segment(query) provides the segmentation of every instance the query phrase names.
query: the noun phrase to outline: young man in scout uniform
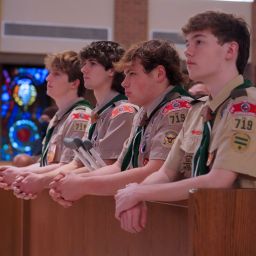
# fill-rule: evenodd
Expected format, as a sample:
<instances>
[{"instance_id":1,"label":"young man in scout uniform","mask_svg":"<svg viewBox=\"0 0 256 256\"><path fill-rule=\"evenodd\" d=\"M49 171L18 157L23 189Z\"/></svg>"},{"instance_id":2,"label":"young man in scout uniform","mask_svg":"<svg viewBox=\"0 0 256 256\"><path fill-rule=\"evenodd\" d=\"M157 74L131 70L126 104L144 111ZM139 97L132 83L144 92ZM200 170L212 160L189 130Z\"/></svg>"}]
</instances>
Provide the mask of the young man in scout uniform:
<instances>
[{"instance_id":1,"label":"young man in scout uniform","mask_svg":"<svg viewBox=\"0 0 256 256\"><path fill-rule=\"evenodd\" d=\"M122 228L130 232L139 232L145 227L146 219L146 207L143 202L148 200L165 201L176 201L188 198L189 190L193 188L226 188L234 186L245 187L256 187L255 155L256 137L256 90L249 81L245 81L242 75L248 60L250 44L250 35L245 21L231 14L209 11L193 16L183 28L183 32L186 38L186 49L187 67L191 79L201 81L207 86L210 96L206 103L198 103L194 105L188 115L183 127L172 148L165 163L159 171L146 178L141 184L129 184L126 188L119 190L116 196L116 217L120 220ZM180 176L187 179L177 181Z\"/></svg>"},{"instance_id":2,"label":"young man in scout uniform","mask_svg":"<svg viewBox=\"0 0 256 256\"><path fill-rule=\"evenodd\" d=\"M137 106L127 102L127 98L124 94L124 88L120 85L124 77L123 72L117 72L114 67L114 63L118 62L124 53L124 50L118 43L109 41L98 41L92 43L81 50L79 56L85 87L92 90L98 103L92 113L92 124L89 130L88 137L86 133L83 139L90 139L94 148L99 154L106 164L111 164L115 162L119 155L122 149L124 141L128 138L130 133L134 116L137 111ZM27 194L32 194L34 196L45 188L60 171L71 172L84 172L88 171L86 167L79 169L77 168L84 167L82 163L76 156L73 161L53 171L37 174L32 173L23 179L19 177L19 181L15 185L18 189L16 194L21 198L23 192L28 200Z\"/></svg>"},{"instance_id":3,"label":"young man in scout uniform","mask_svg":"<svg viewBox=\"0 0 256 256\"><path fill-rule=\"evenodd\" d=\"M50 122L43 143L42 154L39 162L25 167L20 167L4 166L0 168L0 187L7 189L9 188L17 175L26 172L34 172L49 171L69 162L74 158L74 152L70 149L64 146L63 141L64 137L83 137L85 133L91 117L91 109L88 102L85 101L83 97L85 89L83 79L83 75L80 70L80 65L78 53L71 51L66 51L66 52L48 55L45 60L46 67L49 71L47 78L47 93L51 98L55 100L58 110Z\"/></svg>"},{"instance_id":4,"label":"young man in scout uniform","mask_svg":"<svg viewBox=\"0 0 256 256\"><path fill-rule=\"evenodd\" d=\"M32 148L32 155L24 154L26 153L21 153L15 156L12 161L12 165L19 167L23 167L36 163L40 158L42 151L42 142L46 134L47 128L51 120L54 116L58 109L55 105L53 105L44 109L39 119L39 124L40 138L36 140Z\"/></svg>"},{"instance_id":5,"label":"young man in scout uniform","mask_svg":"<svg viewBox=\"0 0 256 256\"><path fill-rule=\"evenodd\" d=\"M123 150L117 161L113 164L90 173L81 175L69 174L54 181L50 193L54 199L65 206L71 205L71 202L77 200L83 196L88 194L99 195L114 195L117 190L122 187L131 182L140 182L146 177L160 168L166 158L175 138L178 134L190 106L189 102L183 99L181 95L187 95L180 85L182 81L182 75L180 69L180 60L178 54L171 44L166 41L155 40L139 43L131 47L125 54L117 66L120 70L124 70L125 78L122 84L129 101L130 102L140 106L141 108L134 120L133 127L129 138L126 144L124 145Z\"/></svg>"}]
</instances>

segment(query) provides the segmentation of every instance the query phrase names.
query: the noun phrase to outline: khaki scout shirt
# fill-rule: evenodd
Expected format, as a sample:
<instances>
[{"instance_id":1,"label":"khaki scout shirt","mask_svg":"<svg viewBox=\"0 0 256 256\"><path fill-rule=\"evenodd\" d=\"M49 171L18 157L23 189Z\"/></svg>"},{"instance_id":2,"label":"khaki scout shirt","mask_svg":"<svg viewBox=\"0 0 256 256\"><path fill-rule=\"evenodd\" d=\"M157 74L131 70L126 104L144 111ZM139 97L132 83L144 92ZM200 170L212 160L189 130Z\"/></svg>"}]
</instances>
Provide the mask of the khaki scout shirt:
<instances>
[{"instance_id":1,"label":"khaki scout shirt","mask_svg":"<svg viewBox=\"0 0 256 256\"><path fill-rule=\"evenodd\" d=\"M163 106L154 114L146 128L142 136L139 148L138 166L142 166L146 165L149 160L165 160L173 144L175 139L179 132L186 117L188 110L190 106L188 99L182 98L179 95L178 98L170 101ZM148 117L160 103L168 92L174 88L170 85L164 93L156 99L146 108L141 108L137 114L134 119L133 126L129 139L125 144L121 153L118 159L118 162L121 167L125 155L126 155L129 145L135 134L140 122L143 118L145 111ZM127 169L133 168L130 163Z\"/></svg>"},{"instance_id":2,"label":"khaki scout shirt","mask_svg":"<svg viewBox=\"0 0 256 256\"><path fill-rule=\"evenodd\" d=\"M116 102L110 107L103 111L100 115L97 121L95 129L91 140L93 144L95 150L100 154L102 159L117 159L122 149L123 145L125 141L129 136L131 130L133 119L137 111L138 107L134 105L129 103L125 100L121 100ZM93 111L95 113L115 97L119 94L113 91L112 90L101 105L97 105ZM78 157L74 157L76 162L81 163ZM83 139L87 138L86 134Z\"/></svg>"},{"instance_id":3,"label":"khaki scout shirt","mask_svg":"<svg viewBox=\"0 0 256 256\"><path fill-rule=\"evenodd\" d=\"M78 106L69 113L65 115L69 108L77 102L84 98L79 98L74 101L67 103L65 109L59 109L55 115L52 119L49 125L49 129L57 120L57 124L54 129L53 133L49 142L47 156L47 164L56 163L69 163L74 157L74 151L64 146L63 141L64 137L71 138L78 137L82 138L87 130L87 127L89 127L91 114L91 108L84 106Z\"/></svg>"},{"instance_id":4,"label":"khaki scout shirt","mask_svg":"<svg viewBox=\"0 0 256 256\"><path fill-rule=\"evenodd\" d=\"M196 104L192 106L188 114L181 130L178 136L175 141L173 146L164 164L171 167L167 168L177 172L182 172L184 178L190 177L192 168L192 160L193 156L197 149L200 143L202 137L203 129L203 120L201 114L203 108L204 108L206 97Z\"/></svg>"},{"instance_id":5,"label":"khaki scout shirt","mask_svg":"<svg viewBox=\"0 0 256 256\"><path fill-rule=\"evenodd\" d=\"M256 162L255 158L256 138L256 88L252 87L247 89L247 95L238 97L234 99L229 98L218 110L212 130L207 165L215 169L223 169L233 171L239 174L235 185L242 187L256 187ZM193 154L195 153L200 143L203 129L203 123L201 114L204 104L196 104L191 110L177 139L167 159L166 164L169 165L171 170L180 171L187 177L191 174L191 162ZM214 112L218 107L230 94L232 90L244 82L243 77L240 75L226 85L220 93L214 99L209 99L206 103Z\"/></svg>"}]
</instances>

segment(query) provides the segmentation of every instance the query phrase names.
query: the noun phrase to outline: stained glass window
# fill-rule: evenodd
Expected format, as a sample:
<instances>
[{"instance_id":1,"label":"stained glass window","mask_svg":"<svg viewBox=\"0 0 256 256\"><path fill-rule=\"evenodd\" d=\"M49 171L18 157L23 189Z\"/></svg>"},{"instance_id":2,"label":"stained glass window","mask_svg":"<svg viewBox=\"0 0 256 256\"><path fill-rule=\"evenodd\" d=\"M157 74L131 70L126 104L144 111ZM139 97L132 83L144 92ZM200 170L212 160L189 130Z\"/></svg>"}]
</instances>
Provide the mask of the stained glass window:
<instances>
[{"instance_id":1,"label":"stained glass window","mask_svg":"<svg viewBox=\"0 0 256 256\"><path fill-rule=\"evenodd\" d=\"M48 73L46 69L42 67L29 67L23 66L3 65L1 75L1 119L0 142L1 146L0 157L0 161L10 161L17 153L23 153L32 154L32 149L34 144L40 137L39 125L38 121L43 109L50 104L50 99L46 94L45 80Z\"/></svg>"}]
</instances>

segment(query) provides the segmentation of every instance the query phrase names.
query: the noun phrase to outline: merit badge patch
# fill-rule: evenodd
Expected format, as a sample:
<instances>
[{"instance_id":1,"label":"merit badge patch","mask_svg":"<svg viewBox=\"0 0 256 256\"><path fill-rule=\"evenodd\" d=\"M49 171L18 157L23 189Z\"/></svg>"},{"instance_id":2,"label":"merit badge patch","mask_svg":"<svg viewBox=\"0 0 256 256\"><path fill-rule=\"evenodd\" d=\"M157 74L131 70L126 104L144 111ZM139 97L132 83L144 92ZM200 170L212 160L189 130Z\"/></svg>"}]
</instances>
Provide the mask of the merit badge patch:
<instances>
[{"instance_id":1,"label":"merit badge patch","mask_svg":"<svg viewBox=\"0 0 256 256\"><path fill-rule=\"evenodd\" d=\"M118 106L113 109L112 113L110 118L112 119L123 113L133 113L135 112L135 108L129 105L121 105L123 106Z\"/></svg>"},{"instance_id":2,"label":"merit badge patch","mask_svg":"<svg viewBox=\"0 0 256 256\"><path fill-rule=\"evenodd\" d=\"M251 139L249 135L245 133L234 133L231 139L232 146L235 151L240 152L244 152L248 149L250 142Z\"/></svg>"},{"instance_id":3,"label":"merit badge patch","mask_svg":"<svg viewBox=\"0 0 256 256\"><path fill-rule=\"evenodd\" d=\"M168 131L170 132L166 132L164 137L162 143L163 146L169 148L173 145L174 141L177 136L177 133L173 131Z\"/></svg>"},{"instance_id":4,"label":"merit badge patch","mask_svg":"<svg viewBox=\"0 0 256 256\"><path fill-rule=\"evenodd\" d=\"M163 113L164 115L170 112L170 111L174 111L182 109L189 109L191 106L189 102L185 100L181 99L175 99L177 100L173 100L164 107L162 111L162 115Z\"/></svg>"}]
</instances>

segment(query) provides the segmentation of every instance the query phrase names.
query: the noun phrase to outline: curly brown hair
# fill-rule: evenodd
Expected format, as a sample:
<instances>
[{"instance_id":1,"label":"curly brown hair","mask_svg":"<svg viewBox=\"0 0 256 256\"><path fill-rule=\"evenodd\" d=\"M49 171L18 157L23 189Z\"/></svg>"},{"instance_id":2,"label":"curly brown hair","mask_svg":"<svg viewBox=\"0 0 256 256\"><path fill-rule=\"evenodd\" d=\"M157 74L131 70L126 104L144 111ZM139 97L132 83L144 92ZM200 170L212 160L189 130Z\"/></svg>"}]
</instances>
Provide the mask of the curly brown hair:
<instances>
[{"instance_id":1,"label":"curly brown hair","mask_svg":"<svg viewBox=\"0 0 256 256\"><path fill-rule=\"evenodd\" d=\"M114 68L114 63L118 62L120 60L124 53L124 49L116 42L108 41L95 41L90 44L82 49L79 54L81 65L83 65L83 62L88 59L94 59L98 62L105 67L105 70L109 70L110 68ZM115 73L113 79L111 88L116 91L120 93L124 94L124 89L121 85L122 82L124 78L124 76L123 72L120 72L115 70Z\"/></svg>"},{"instance_id":2,"label":"curly brown hair","mask_svg":"<svg viewBox=\"0 0 256 256\"><path fill-rule=\"evenodd\" d=\"M148 73L161 64L165 69L167 78L170 84L175 85L180 85L183 81L183 76L181 70L181 62L178 54L173 44L168 41L164 40L150 40L146 41L140 42L131 46L125 53L120 62L116 64L117 70L122 70L126 67L131 65L134 60L138 59L146 72Z\"/></svg>"}]
</instances>

